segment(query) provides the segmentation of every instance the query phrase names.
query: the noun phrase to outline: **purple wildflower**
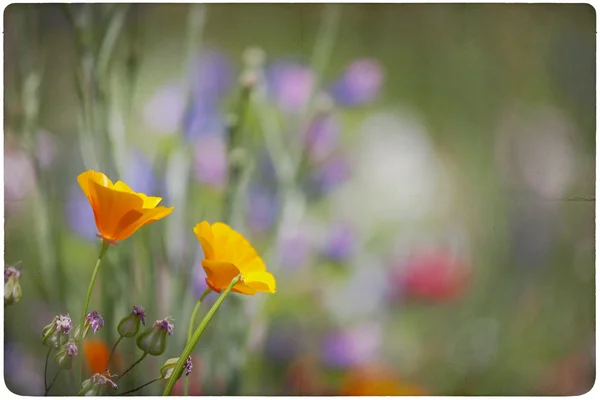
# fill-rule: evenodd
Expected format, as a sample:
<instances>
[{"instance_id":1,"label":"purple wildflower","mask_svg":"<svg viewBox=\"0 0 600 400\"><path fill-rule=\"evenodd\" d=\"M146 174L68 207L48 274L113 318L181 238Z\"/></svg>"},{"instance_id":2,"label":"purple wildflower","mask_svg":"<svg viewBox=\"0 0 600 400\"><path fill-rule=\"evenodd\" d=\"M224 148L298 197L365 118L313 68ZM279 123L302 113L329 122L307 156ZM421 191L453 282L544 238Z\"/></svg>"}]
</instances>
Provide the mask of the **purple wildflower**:
<instances>
[{"instance_id":1,"label":"purple wildflower","mask_svg":"<svg viewBox=\"0 0 600 400\"><path fill-rule=\"evenodd\" d=\"M72 357L74 356L78 356L78 349L76 344L72 342L69 342L66 346L66 351L68 356Z\"/></svg>"},{"instance_id":2,"label":"purple wildflower","mask_svg":"<svg viewBox=\"0 0 600 400\"><path fill-rule=\"evenodd\" d=\"M185 110L186 104L186 100L185 91L183 85L177 82L173 82L161 87L153 94L144 107L143 112L143 117L146 127L159 134L171 134L177 131L181 125Z\"/></svg>"},{"instance_id":3,"label":"purple wildflower","mask_svg":"<svg viewBox=\"0 0 600 400\"><path fill-rule=\"evenodd\" d=\"M95 310L89 313L86 316L84 321L91 325L92 328L95 334L99 328L103 327L104 323L103 317L96 311Z\"/></svg>"},{"instance_id":4,"label":"purple wildflower","mask_svg":"<svg viewBox=\"0 0 600 400\"><path fill-rule=\"evenodd\" d=\"M189 355L184 365L185 370L186 372L186 376L190 376L189 375L191 372L193 367L191 355L190 357Z\"/></svg>"},{"instance_id":5,"label":"purple wildflower","mask_svg":"<svg viewBox=\"0 0 600 400\"><path fill-rule=\"evenodd\" d=\"M322 162L333 153L339 139L341 128L338 120L331 115L323 115L315 118L306 132L304 139L306 148L311 159L315 162Z\"/></svg>"},{"instance_id":6,"label":"purple wildflower","mask_svg":"<svg viewBox=\"0 0 600 400\"><path fill-rule=\"evenodd\" d=\"M105 386L109 383L115 391L118 387L116 383L110 379L110 378L114 377L108 374L108 372L104 372L106 373L104 374L97 373L92 376L91 381L96 385L101 386Z\"/></svg>"},{"instance_id":7,"label":"purple wildflower","mask_svg":"<svg viewBox=\"0 0 600 400\"><path fill-rule=\"evenodd\" d=\"M66 316L60 315L55 319L55 323L57 332L61 332L63 334L68 335L72 328L72 322L70 317L68 313Z\"/></svg>"},{"instance_id":8,"label":"purple wildflower","mask_svg":"<svg viewBox=\"0 0 600 400\"><path fill-rule=\"evenodd\" d=\"M381 66L376 60L370 59L360 59L351 63L346 69L342 77L332 85L330 92L335 101L339 104L343 106L351 107L363 105L373 101L379 95L383 81L383 71Z\"/></svg>"},{"instance_id":9,"label":"purple wildflower","mask_svg":"<svg viewBox=\"0 0 600 400\"><path fill-rule=\"evenodd\" d=\"M268 190L257 185L255 185L250 188L247 199L248 203L247 212L248 212L247 219L250 229L254 232L263 234L268 231L274 224L280 206L278 198Z\"/></svg>"},{"instance_id":10,"label":"purple wildflower","mask_svg":"<svg viewBox=\"0 0 600 400\"><path fill-rule=\"evenodd\" d=\"M4 281L7 282L9 278L16 278L16 279L20 278L21 274L20 268L17 268L13 266L8 266L10 267L5 268L4 275Z\"/></svg>"},{"instance_id":11,"label":"purple wildflower","mask_svg":"<svg viewBox=\"0 0 600 400\"><path fill-rule=\"evenodd\" d=\"M143 325L145 325L145 320L146 314L145 316L145 311L142 306L133 306L133 310L132 313L140 318Z\"/></svg>"},{"instance_id":12,"label":"purple wildflower","mask_svg":"<svg viewBox=\"0 0 600 400\"><path fill-rule=\"evenodd\" d=\"M349 177L350 169L348 162L343 158L339 156L334 156L323 164L314 174L312 177L312 181L318 194L326 194L335 188Z\"/></svg>"},{"instance_id":13,"label":"purple wildflower","mask_svg":"<svg viewBox=\"0 0 600 400\"><path fill-rule=\"evenodd\" d=\"M196 179L209 186L217 188L223 188L227 179L227 170L228 164L226 143L222 137L215 135L207 135L197 139L195 150L195 157L194 170Z\"/></svg>"},{"instance_id":14,"label":"purple wildflower","mask_svg":"<svg viewBox=\"0 0 600 400\"><path fill-rule=\"evenodd\" d=\"M354 231L349 225L338 224L332 228L323 251L325 256L335 261L344 261L352 256L356 243L356 236Z\"/></svg>"},{"instance_id":15,"label":"purple wildflower","mask_svg":"<svg viewBox=\"0 0 600 400\"><path fill-rule=\"evenodd\" d=\"M223 97L227 92L231 85L233 73L229 60L222 54L214 52L208 52L197 57L193 64L191 80L192 92L192 99L185 116L184 127L185 136L188 140L193 141L207 134L213 134L220 135L225 133L225 119L220 110L220 104Z\"/></svg>"},{"instance_id":16,"label":"purple wildflower","mask_svg":"<svg viewBox=\"0 0 600 400\"><path fill-rule=\"evenodd\" d=\"M166 330L169 335L172 335L174 327L174 326L169 320L169 318L168 318L161 320L157 320L153 325L153 326L157 326L164 330Z\"/></svg>"},{"instance_id":17,"label":"purple wildflower","mask_svg":"<svg viewBox=\"0 0 600 400\"><path fill-rule=\"evenodd\" d=\"M369 363L377 357L381 342L381 330L378 325L362 324L348 330L331 332L326 338L323 343L323 356L325 364L335 367L347 367Z\"/></svg>"},{"instance_id":18,"label":"purple wildflower","mask_svg":"<svg viewBox=\"0 0 600 400\"><path fill-rule=\"evenodd\" d=\"M270 66L266 72L266 76L270 92L278 106L283 110L287 112L296 112L304 107L308 103L315 81L314 76L310 68L300 63L289 61L280 61Z\"/></svg>"}]
</instances>

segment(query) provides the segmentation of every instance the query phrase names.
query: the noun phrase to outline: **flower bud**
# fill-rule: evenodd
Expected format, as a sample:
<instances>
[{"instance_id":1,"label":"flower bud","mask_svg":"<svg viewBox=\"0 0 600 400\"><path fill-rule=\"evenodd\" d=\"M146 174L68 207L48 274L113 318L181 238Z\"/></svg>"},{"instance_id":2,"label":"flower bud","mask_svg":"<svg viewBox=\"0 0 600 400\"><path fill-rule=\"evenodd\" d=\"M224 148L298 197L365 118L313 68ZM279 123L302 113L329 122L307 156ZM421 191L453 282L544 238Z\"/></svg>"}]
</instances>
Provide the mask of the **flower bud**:
<instances>
[{"instance_id":1,"label":"flower bud","mask_svg":"<svg viewBox=\"0 0 600 400\"><path fill-rule=\"evenodd\" d=\"M71 318L68 313L66 316L60 315L55 317L52 322L43 328L42 333L43 338L42 343L47 346L55 348L58 348L63 345L67 342L69 338L68 336L72 328Z\"/></svg>"},{"instance_id":2,"label":"flower bud","mask_svg":"<svg viewBox=\"0 0 600 400\"><path fill-rule=\"evenodd\" d=\"M151 355L157 356L162 354L166 347L166 335L172 335L174 326L168 318L166 319L156 321L153 326L147 329L139 336L138 335L137 344L138 348Z\"/></svg>"},{"instance_id":3,"label":"flower bud","mask_svg":"<svg viewBox=\"0 0 600 400\"><path fill-rule=\"evenodd\" d=\"M165 363L160 370L161 375L163 380L169 380L180 358L169 358ZM184 368L176 379L180 378L183 371L184 370L186 371L186 377L191 373L193 365L192 364L192 359L189 355L184 365Z\"/></svg>"},{"instance_id":4,"label":"flower bud","mask_svg":"<svg viewBox=\"0 0 600 400\"><path fill-rule=\"evenodd\" d=\"M84 340L91 326L94 333L105 324L102 316L98 312L94 310L86 315L83 325L83 338ZM74 336L76 341L80 341L80 337L81 324L76 328Z\"/></svg>"},{"instance_id":5,"label":"flower bud","mask_svg":"<svg viewBox=\"0 0 600 400\"><path fill-rule=\"evenodd\" d=\"M78 394L80 396L97 396L103 393L104 389L109 385L115 390L117 389L117 384L111 380L113 376L109 375L108 371L103 374L96 373L90 378L86 380L82 383L82 388Z\"/></svg>"},{"instance_id":6,"label":"flower bud","mask_svg":"<svg viewBox=\"0 0 600 400\"><path fill-rule=\"evenodd\" d=\"M141 324L145 325L145 313L144 309L140 306L134 306L131 314L123 318L120 322L117 328L119 334L123 337L134 337L137 333Z\"/></svg>"},{"instance_id":7,"label":"flower bud","mask_svg":"<svg viewBox=\"0 0 600 400\"><path fill-rule=\"evenodd\" d=\"M72 361L74 357L78 356L78 349L73 339L70 339L67 344L64 345L61 349L55 356L55 360L58 364L59 368L67 370L72 367Z\"/></svg>"},{"instance_id":8,"label":"flower bud","mask_svg":"<svg viewBox=\"0 0 600 400\"><path fill-rule=\"evenodd\" d=\"M4 302L5 306L16 304L20 299L22 295L22 290L20 285L21 267L21 262L16 265L5 268L4 277Z\"/></svg>"}]
</instances>

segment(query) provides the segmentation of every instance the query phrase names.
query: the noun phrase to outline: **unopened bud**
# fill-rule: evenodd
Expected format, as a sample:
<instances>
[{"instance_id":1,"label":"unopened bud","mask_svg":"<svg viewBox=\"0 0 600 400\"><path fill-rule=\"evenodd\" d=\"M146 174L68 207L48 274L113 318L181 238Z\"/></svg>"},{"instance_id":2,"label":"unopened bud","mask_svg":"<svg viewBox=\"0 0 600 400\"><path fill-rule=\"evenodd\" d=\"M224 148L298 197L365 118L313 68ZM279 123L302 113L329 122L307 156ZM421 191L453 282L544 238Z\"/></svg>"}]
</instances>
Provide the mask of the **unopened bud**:
<instances>
[{"instance_id":1,"label":"unopened bud","mask_svg":"<svg viewBox=\"0 0 600 400\"><path fill-rule=\"evenodd\" d=\"M22 290L20 284L21 269L22 267L21 263L16 264L18 265L6 267L4 273L4 302L5 306L16 304L21 298L22 294Z\"/></svg>"},{"instance_id":2,"label":"unopened bud","mask_svg":"<svg viewBox=\"0 0 600 400\"><path fill-rule=\"evenodd\" d=\"M55 360L58 364L59 368L67 370L72 367L72 362L73 358L78 356L78 349L73 339L70 339L61 349L55 356Z\"/></svg>"},{"instance_id":3,"label":"unopened bud","mask_svg":"<svg viewBox=\"0 0 600 400\"><path fill-rule=\"evenodd\" d=\"M156 321L153 326L147 329L141 334L138 336L137 343L138 348L151 355L157 356L162 354L166 347L166 336L172 334L174 326L173 325L168 318L166 319Z\"/></svg>"},{"instance_id":4,"label":"unopened bud","mask_svg":"<svg viewBox=\"0 0 600 400\"><path fill-rule=\"evenodd\" d=\"M123 337L134 337L137 333L139 331L140 323L145 325L145 313L144 309L140 306L134 306L132 312L121 320L117 328L119 334Z\"/></svg>"}]
</instances>

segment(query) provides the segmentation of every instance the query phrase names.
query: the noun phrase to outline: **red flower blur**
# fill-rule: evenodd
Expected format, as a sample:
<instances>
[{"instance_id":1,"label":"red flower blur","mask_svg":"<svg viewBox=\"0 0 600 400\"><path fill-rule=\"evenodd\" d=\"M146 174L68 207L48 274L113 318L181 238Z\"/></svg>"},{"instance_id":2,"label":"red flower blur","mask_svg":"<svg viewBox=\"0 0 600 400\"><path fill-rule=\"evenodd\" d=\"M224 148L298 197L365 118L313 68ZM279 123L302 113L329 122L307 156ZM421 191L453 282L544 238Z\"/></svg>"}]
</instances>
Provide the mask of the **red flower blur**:
<instances>
[{"instance_id":1,"label":"red flower blur","mask_svg":"<svg viewBox=\"0 0 600 400\"><path fill-rule=\"evenodd\" d=\"M443 302L455 300L463 294L469 282L471 273L470 266L466 260L444 249L416 249L405 259L401 261L401 265L395 266L392 270L392 281L394 285L400 287L400 291L394 291L395 298L399 295L414 299Z\"/></svg>"}]
</instances>

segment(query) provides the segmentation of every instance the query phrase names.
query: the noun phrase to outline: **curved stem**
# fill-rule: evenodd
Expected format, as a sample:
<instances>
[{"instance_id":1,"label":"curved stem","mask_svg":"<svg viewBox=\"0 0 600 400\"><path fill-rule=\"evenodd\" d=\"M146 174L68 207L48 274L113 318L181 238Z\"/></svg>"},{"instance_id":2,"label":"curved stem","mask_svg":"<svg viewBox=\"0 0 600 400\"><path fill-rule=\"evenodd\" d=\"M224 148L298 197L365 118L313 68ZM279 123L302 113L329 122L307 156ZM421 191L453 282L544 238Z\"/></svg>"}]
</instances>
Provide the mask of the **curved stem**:
<instances>
[{"instance_id":1,"label":"curved stem","mask_svg":"<svg viewBox=\"0 0 600 400\"><path fill-rule=\"evenodd\" d=\"M53 387L54 383L55 383L58 376L61 371L61 369L59 369L56 373L49 387L46 388L44 396L48 396L47 395L52 387Z\"/></svg>"},{"instance_id":2,"label":"curved stem","mask_svg":"<svg viewBox=\"0 0 600 400\"><path fill-rule=\"evenodd\" d=\"M195 325L195 321L196 315L204 299L212 290L208 287L199 299L192 313L188 329L188 334L186 344L190 341L193 333L193 329ZM183 396L187 396L188 394L189 376L186 376L184 382L184 389Z\"/></svg>"},{"instance_id":3,"label":"curved stem","mask_svg":"<svg viewBox=\"0 0 600 400\"><path fill-rule=\"evenodd\" d=\"M109 356L109 358L106 365L105 370L107 370L109 366L111 360L115 350L117 346L123 338L123 336L120 336L113 347Z\"/></svg>"},{"instance_id":4,"label":"curved stem","mask_svg":"<svg viewBox=\"0 0 600 400\"><path fill-rule=\"evenodd\" d=\"M92 291L99 269L102 260L104 255L109 247L109 243L107 241L103 240L101 249L93 272L88 289L84 305L82 314L80 320L79 331L79 335L81 335L80 342L80 346L83 346L83 334L84 320L86 316L89 303ZM80 357L79 364L80 378L82 374L83 362L83 357Z\"/></svg>"},{"instance_id":5,"label":"curved stem","mask_svg":"<svg viewBox=\"0 0 600 400\"><path fill-rule=\"evenodd\" d=\"M162 396L169 396L174 387L175 383L182 373L184 365L208 324L211 320L225 298L236 283L240 280L240 276L236 276L231 282L228 287L220 296L196 329L191 339L187 344L179 358L178 362L164 390Z\"/></svg>"},{"instance_id":6,"label":"curved stem","mask_svg":"<svg viewBox=\"0 0 600 400\"><path fill-rule=\"evenodd\" d=\"M52 348L50 347L47 354L45 361L44 374L44 386L46 390L48 390L47 379L47 369L49 357L51 352Z\"/></svg>"},{"instance_id":7,"label":"curved stem","mask_svg":"<svg viewBox=\"0 0 600 400\"><path fill-rule=\"evenodd\" d=\"M161 377L156 378L134 389L118 394L118 396L121 396L127 394L132 393L145 387L153 383L162 379L162 375Z\"/></svg>"},{"instance_id":8,"label":"curved stem","mask_svg":"<svg viewBox=\"0 0 600 400\"><path fill-rule=\"evenodd\" d=\"M149 354L145 352L136 362L132 365L122 374L115 380L115 384L117 382L130 371L146 357Z\"/></svg>"}]
</instances>

